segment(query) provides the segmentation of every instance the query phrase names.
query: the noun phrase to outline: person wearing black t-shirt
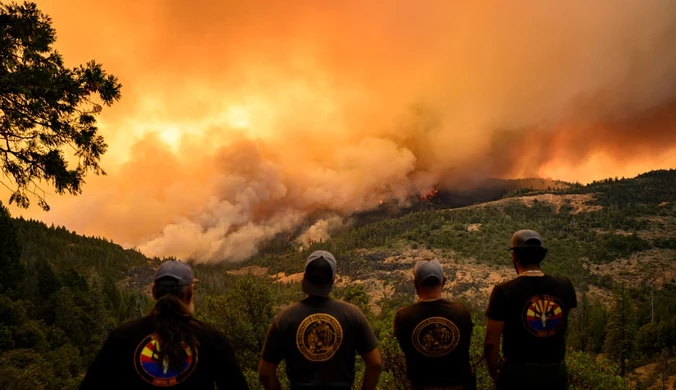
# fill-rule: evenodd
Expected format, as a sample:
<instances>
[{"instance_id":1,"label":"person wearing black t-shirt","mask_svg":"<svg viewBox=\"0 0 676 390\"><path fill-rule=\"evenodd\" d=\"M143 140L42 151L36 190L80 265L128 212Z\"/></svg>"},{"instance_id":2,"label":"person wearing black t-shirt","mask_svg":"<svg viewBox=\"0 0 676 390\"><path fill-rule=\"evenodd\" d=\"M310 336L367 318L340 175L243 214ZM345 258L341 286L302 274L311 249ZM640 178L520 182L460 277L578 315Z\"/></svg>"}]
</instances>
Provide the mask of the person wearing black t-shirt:
<instances>
[{"instance_id":1,"label":"person wearing black t-shirt","mask_svg":"<svg viewBox=\"0 0 676 390\"><path fill-rule=\"evenodd\" d=\"M177 261L164 261L156 272L152 292L157 301L151 314L138 320L125 323L112 331L81 383L80 390L131 389L155 389L159 388L208 390L221 389L249 389L229 342L224 334L212 327L193 318L193 284L196 280L190 265Z\"/></svg>"},{"instance_id":2,"label":"person wearing black t-shirt","mask_svg":"<svg viewBox=\"0 0 676 390\"><path fill-rule=\"evenodd\" d=\"M469 350L473 325L470 313L463 304L442 299L442 289L446 281L442 267L438 260L416 262L414 269L414 283L419 302L397 311L394 320L394 333L405 355L408 376L412 390L434 389L453 390L462 390L471 378L471 371L469 359Z\"/></svg>"},{"instance_id":3,"label":"person wearing black t-shirt","mask_svg":"<svg viewBox=\"0 0 676 390\"><path fill-rule=\"evenodd\" d=\"M513 234L511 242L512 260L519 277L495 286L491 294L486 314L488 318L485 342L485 353L490 374L495 379L497 390L510 389L568 389L569 375L565 363L565 336L569 311L577 306L576 293L570 280L564 277L544 274L540 269L540 264L547 254L540 235L532 230L520 230ZM502 335L503 360L498 368L499 344Z\"/></svg>"},{"instance_id":4,"label":"person wearing black t-shirt","mask_svg":"<svg viewBox=\"0 0 676 390\"><path fill-rule=\"evenodd\" d=\"M358 353L366 363L361 389L366 390L375 390L381 373L382 361L380 353L377 347L378 342L364 314L356 306L329 297L336 275L336 260L331 253L324 251L314 251L307 259L301 289L307 294L306 298L284 309L272 321L262 350L258 371L261 382L266 390L280 390L281 386L277 374L277 367L283 359L286 364L286 372L292 389L312 390L316 389L351 390L355 377L355 360Z\"/></svg>"}]
</instances>

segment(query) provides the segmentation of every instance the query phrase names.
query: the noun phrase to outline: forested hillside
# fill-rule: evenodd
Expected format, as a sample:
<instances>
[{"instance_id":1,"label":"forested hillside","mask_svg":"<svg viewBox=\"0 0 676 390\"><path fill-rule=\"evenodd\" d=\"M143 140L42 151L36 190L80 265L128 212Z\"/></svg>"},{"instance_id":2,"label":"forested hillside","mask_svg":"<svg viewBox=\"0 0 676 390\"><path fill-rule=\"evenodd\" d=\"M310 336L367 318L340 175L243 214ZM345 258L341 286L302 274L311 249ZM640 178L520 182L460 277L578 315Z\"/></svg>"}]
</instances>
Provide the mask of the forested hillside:
<instances>
[{"instance_id":1,"label":"forested hillside","mask_svg":"<svg viewBox=\"0 0 676 390\"><path fill-rule=\"evenodd\" d=\"M472 360L480 360L484 327L483 311L491 285L513 276L507 248L512 231L526 227L541 231L551 252L544 264L545 271L566 275L575 282L581 301L571 320L568 359L574 388L646 388L674 376L674 347L676 343L676 274L672 256L676 253L676 171L656 171L628 180L608 180L584 186L512 194L498 201L458 209L417 211L395 218L380 219L336 234L332 239L300 250L292 238L278 240L245 264L197 265L197 315L224 330L229 336L252 387L258 388L255 370L269 320L283 306L302 297L297 277L309 251L321 248L331 250L338 258L341 278L334 294L363 308L381 341L386 366L380 384L387 389L405 388L404 361L390 330L395 309L414 301L410 270L416 258L435 257L442 261L449 277L446 296L463 301L472 309L476 326L472 346ZM39 222L10 218L2 207L0 222L0 389L74 389L109 331L120 323L147 313L152 304L147 288L159 259L149 259L134 250L127 250L104 239L82 237L59 227L48 227ZM484 365L477 365L480 389L490 386Z\"/></svg>"},{"instance_id":2,"label":"forested hillside","mask_svg":"<svg viewBox=\"0 0 676 390\"><path fill-rule=\"evenodd\" d=\"M5 208L0 205L0 317L0 389L73 389L97 352L109 331L121 322L138 317L147 312L152 304L147 293L139 289L126 288L131 275L153 273L152 266L160 260L150 260L138 252L127 250L104 239L83 237L61 228L47 227L43 223L10 218Z\"/></svg>"}]
</instances>

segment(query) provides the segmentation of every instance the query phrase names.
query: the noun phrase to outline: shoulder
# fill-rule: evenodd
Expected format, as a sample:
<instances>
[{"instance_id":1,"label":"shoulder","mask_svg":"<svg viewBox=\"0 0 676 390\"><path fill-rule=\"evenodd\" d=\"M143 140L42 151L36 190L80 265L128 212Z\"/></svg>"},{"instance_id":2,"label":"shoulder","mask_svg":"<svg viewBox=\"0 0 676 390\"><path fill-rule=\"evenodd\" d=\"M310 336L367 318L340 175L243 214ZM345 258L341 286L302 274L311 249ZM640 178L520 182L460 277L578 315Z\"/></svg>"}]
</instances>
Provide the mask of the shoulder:
<instances>
[{"instance_id":1,"label":"shoulder","mask_svg":"<svg viewBox=\"0 0 676 390\"><path fill-rule=\"evenodd\" d=\"M504 295L505 291L510 289L514 285L512 280L508 281L507 281L494 285L490 293L490 295L489 299L492 299L501 295Z\"/></svg>"},{"instance_id":2,"label":"shoulder","mask_svg":"<svg viewBox=\"0 0 676 390\"><path fill-rule=\"evenodd\" d=\"M495 285L493 289L493 293L496 294L500 293L506 296L511 294L513 291L517 291L522 288L530 282L534 278L528 277L520 277L518 276L511 279L507 280Z\"/></svg>"},{"instance_id":3,"label":"shoulder","mask_svg":"<svg viewBox=\"0 0 676 390\"><path fill-rule=\"evenodd\" d=\"M452 301L446 299L442 300L445 309L444 311L447 313L448 318L470 324L472 323L470 310L462 303L457 301Z\"/></svg>"},{"instance_id":4,"label":"shoulder","mask_svg":"<svg viewBox=\"0 0 676 390\"><path fill-rule=\"evenodd\" d=\"M287 306L282 309L274 316L272 320L272 324L278 329L283 329L287 326L291 324L296 323L303 320L307 311L307 307L305 306L303 302L297 302Z\"/></svg>"},{"instance_id":5,"label":"shoulder","mask_svg":"<svg viewBox=\"0 0 676 390\"><path fill-rule=\"evenodd\" d=\"M573 285L569 278L564 276L554 275L549 275L551 279L549 280L553 280L555 283L568 287L573 288Z\"/></svg>"},{"instance_id":6,"label":"shoulder","mask_svg":"<svg viewBox=\"0 0 676 390\"><path fill-rule=\"evenodd\" d=\"M195 334L197 338L202 340L207 341L216 348L221 348L225 345L226 346L230 346L230 341L226 334L222 331L212 325L198 320L194 320L194 323L198 326Z\"/></svg>"},{"instance_id":7,"label":"shoulder","mask_svg":"<svg viewBox=\"0 0 676 390\"><path fill-rule=\"evenodd\" d=\"M328 305L326 313L335 316L338 320L341 316L346 321L353 326L361 327L368 324L368 320L360 308L350 303L338 300L332 300L332 302Z\"/></svg>"},{"instance_id":8,"label":"shoulder","mask_svg":"<svg viewBox=\"0 0 676 390\"><path fill-rule=\"evenodd\" d=\"M198 325L199 329L210 335L216 335L225 337L225 333L218 329L214 326L208 323L198 320L195 319L194 322Z\"/></svg>"},{"instance_id":9,"label":"shoulder","mask_svg":"<svg viewBox=\"0 0 676 390\"><path fill-rule=\"evenodd\" d=\"M297 313L304 310L304 304L301 302L297 302L289 305L281 309L274 318L276 322L279 319L286 318L292 316Z\"/></svg>"},{"instance_id":10,"label":"shoulder","mask_svg":"<svg viewBox=\"0 0 676 390\"><path fill-rule=\"evenodd\" d=\"M502 282L494 286L496 287L493 288L498 288L503 291L512 287L518 284L519 284L520 279L519 277L515 277L515 278L508 280Z\"/></svg>"},{"instance_id":11,"label":"shoulder","mask_svg":"<svg viewBox=\"0 0 676 390\"><path fill-rule=\"evenodd\" d=\"M462 303L460 302L454 301L450 301L446 300L446 302L448 302L450 308L457 312L469 315L470 313L469 309Z\"/></svg>"},{"instance_id":12,"label":"shoulder","mask_svg":"<svg viewBox=\"0 0 676 390\"><path fill-rule=\"evenodd\" d=\"M136 320L128 321L119 325L116 329L111 332L109 337L114 338L124 338L131 335L135 335L140 332L145 332L152 333L154 327L152 317L147 316Z\"/></svg>"},{"instance_id":13,"label":"shoulder","mask_svg":"<svg viewBox=\"0 0 676 390\"><path fill-rule=\"evenodd\" d=\"M415 311L417 303L416 304L412 304L408 306L403 307L399 309L395 312L395 319L400 318L404 318L408 317Z\"/></svg>"},{"instance_id":14,"label":"shoulder","mask_svg":"<svg viewBox=\"0 0 676 390\"><path fill-rule=\"evenodd\" d=\"M132 329L134 329L152 324L152 317L150 316L146 316L135 320L131 320L123 323L119 325L117 329L121 331Z\"/></svg>"},{"instance_id":15,"label":"shoulder","mask_svg":"<svg viewBox=\"0 0 676 390\"><path fill-rule=\"evenodd\" d=\"M353 304L344 301L338 300L330 300L331 304L335 306L349 315L364 316L364 315L360 308Z\"/></svg>"}]
</instances>

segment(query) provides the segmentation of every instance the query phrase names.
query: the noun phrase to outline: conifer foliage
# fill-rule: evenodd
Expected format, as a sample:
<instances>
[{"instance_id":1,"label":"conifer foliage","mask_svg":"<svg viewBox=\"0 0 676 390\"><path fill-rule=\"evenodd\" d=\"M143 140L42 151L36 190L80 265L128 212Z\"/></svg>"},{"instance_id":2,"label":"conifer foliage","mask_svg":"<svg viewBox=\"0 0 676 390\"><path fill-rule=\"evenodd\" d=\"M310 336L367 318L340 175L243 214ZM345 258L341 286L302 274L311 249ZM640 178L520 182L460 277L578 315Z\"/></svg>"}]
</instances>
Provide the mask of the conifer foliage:
<instances>
[{"instance_id":1,"label":"conifer foliage","mask_svg":"<svg viewBox=\"0 0 676 390\"><path fill-rule=\"evenodd\" d=\"M6 292L9 289L16 289L18 281L23 277L24 268L20 260L21 254L20 249L8 210L0 203L0 293Z\"/></svg>"},{"instance_id":2,"label":"conifer foliage","mask_svg":"<svg viewBox=\"0 0 676 390\"><path fill-rule=\"evenodd\" d=\"M628 361L634 356L636 336L636 323L632 300L629 292L624 285L619 285L614 292L614 304L611 310L606 330L607 332L605 343L605 349L608 355L611 359L619 364L620 377L626 374Z\"/></svg>"},{"instance_id":3,"label":"conifer foliage","mask_svg":"<svg viewBox=\"0 0 676 390\"><path fill-rule=\"evenodd\" d=\"M79 194L86 173L93 171L96 175L105 173L99 165L99 160L107 147L96 126L96 117L102 110L103 105L109 106L120 99L121 85L115 77L106 73L100 64L92 61L74 68L65 67L62 57L52 46L57 35L51 24L51 19L40 11L34 3L26 2L22 4L0 4L0 158L1 182L13 192L8 202L24 207L30 206L30 195L36 197L40 206L46 210L50 208L45 200L46 191L37 186L42 182L48 183L59 194L64 193Z\"/></svg>"}]
</instances>

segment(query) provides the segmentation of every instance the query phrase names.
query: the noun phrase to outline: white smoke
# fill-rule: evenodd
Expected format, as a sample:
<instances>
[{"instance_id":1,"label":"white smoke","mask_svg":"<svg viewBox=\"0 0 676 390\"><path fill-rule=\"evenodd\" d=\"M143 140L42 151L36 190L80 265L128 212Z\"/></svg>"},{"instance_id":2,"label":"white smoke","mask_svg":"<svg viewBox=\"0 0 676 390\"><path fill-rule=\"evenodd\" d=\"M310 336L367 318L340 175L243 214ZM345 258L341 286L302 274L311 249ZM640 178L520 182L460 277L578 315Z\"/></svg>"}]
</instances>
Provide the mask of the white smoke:
<instances>
[{"instance_id":1,"label":"white smoke","mask_svg":"<svg viewBox=\"0 0 676 390\"><path fill-rule=\"evenodd\" d=\"M344 219L338 216L333 216L328 218L319 220L312 225L296 238L296 242L300 244L302 249L309 247L312 243L323 242L329 239L332 233L341 228L345 225L343 220Z\"/></svg>"}]
</instances>

